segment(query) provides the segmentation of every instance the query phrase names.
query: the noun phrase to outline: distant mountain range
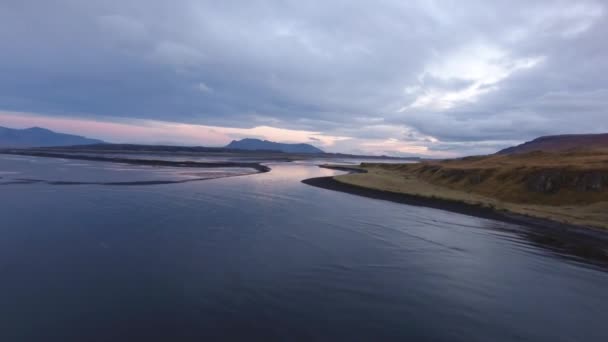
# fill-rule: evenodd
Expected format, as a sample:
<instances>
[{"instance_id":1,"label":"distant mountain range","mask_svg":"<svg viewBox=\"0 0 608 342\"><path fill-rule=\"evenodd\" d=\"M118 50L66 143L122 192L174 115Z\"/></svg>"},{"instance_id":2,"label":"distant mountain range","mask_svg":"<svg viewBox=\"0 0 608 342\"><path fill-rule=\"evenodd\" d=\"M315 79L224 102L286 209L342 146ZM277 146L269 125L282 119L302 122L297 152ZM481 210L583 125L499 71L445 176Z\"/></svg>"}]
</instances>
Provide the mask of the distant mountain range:
<instances>
[{"instance_id":1,"label":"distant mountain range","mask_svg":"<svg viewBox=\"0 0 608 342\"><path fill-rule=\"evenodd\" d=\"M562 135L546 136L540 137L528 142L501 150L496 154L513 154L530 152L534 151L555 152L559 152L578 149L608 149L608 134L574 134L572 135Z\"/></svg>"},{"instance_id":2,"label":"distant mountain range","mask_svg":"<svg viewBox=\"0 0 608 342\"><path fill-rule=\"evenodd\" d=\"M180 153L228 153L279 154L283 153L292 154L318 154L324 157L345 158L391 159L414 160L419 160L419 157L406 157L374 156L355 155L339 153L327 153L311 144L301 143L290 144L250 138L239 140L234 140L224 147L185 146L171 145L118 144L108 143L101 140L88 138L83 136L55 132L46 128L35 127L24 129L13 129L0 126L0 149L5 148L43 148L47 150L76 151L117 151Z\"/></svg>"},{"instance_id":3,"label":"distant mountain range","mask_svg":"<svg viewBox=\"0 0 608 342\"><path fill-rule=\"evenodd\" d=\"M278 151L288 153L324 153L324 151L312 145L303 143L297 144L288 144L256 139L247 138L238 141L234 140L224 148L237 150L262 151Z\"/></svg>"},{"instance_id":4,"label":"distant mountain range","mask_svg":"<svg viewBox=\"0 0 608 342\"><path fill-rule=\"evenodd\" d=\"M79 136L54 132L47 129L36 127L24 129L15 129L0 127L0 147L13 147L17 148L28 147L52 147L59 146L84 145L104 143L103 141Z\"/></svg>"},{"instance_id":5,"label":"distant mountain range","mask_svg":"<svg viewBox=\"0 0 608 342\"><path fill-rule=\"evenodd\" d=\"M89 153L102 152L108 152L119 153L126 152L151 153L196 154L214 154L220 156L249 155L268 160L283 160L291 158L291 154L276 150L246 150L221 147L187 146L165 145L120 144L105 143L101 144L52 147L45 147L36 150L43 152L54 152L61 153L66 152L70 153L75 152ZM360 160L384 160L388 159L397 160L420 161L421 157L394 157L383 155L377 156L345 154L341 153L293 153L298 155L299 158L309 157L314 158L354 158Z\"/></svg>"}]
</instances>

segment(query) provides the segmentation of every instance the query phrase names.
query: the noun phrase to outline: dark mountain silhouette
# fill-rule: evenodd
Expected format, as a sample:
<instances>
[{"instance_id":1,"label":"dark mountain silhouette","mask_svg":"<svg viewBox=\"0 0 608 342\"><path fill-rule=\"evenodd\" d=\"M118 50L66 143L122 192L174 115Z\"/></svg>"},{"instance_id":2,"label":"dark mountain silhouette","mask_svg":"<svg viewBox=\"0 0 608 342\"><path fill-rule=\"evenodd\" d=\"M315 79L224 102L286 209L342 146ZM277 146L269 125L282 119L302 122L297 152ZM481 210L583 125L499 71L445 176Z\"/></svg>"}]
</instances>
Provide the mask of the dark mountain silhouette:
<instances>
[{"instance_id":1,"label":"dark mountain silhouette","mask_svg":"<svg viewBox=\"0 0 608 342\"><path fill-rule=\"evenodd\" d=\"M54 132L50 130L38 127L23 129L15 129L0 127L0 147L40 147L59 146L82 145L104 143L101 140L91 139L80 136Z\"/></svg>"},{"instance_id":2,"label":"dark mountain silhouette","mask_svg":"<svg viewBox=\"0 0 608 342\"><path fill-rule=\"evenodd\" d=\"M237 141L235 140L226 146L227 149L246 150L252 151L254 150L277 151L288 153L325 153L320 149L312 145L303 143L297 144L290 144L278 143L265 140L247 138Z\"/></svg>"},{"instance_id":3,"label":"dark mountain silhouette","mask_svg":"<svg viewBox=\"0 0 608 342\"><path fill-rule=\"evenodd\" d=\"M554 152L561 152L571 150L604 149L608 149L608 133L603 134L582 134L564 135L546 136L540 137L528 142L501 150L496 154L515 154L535 151Z\"/></svg>"}]
</instances>

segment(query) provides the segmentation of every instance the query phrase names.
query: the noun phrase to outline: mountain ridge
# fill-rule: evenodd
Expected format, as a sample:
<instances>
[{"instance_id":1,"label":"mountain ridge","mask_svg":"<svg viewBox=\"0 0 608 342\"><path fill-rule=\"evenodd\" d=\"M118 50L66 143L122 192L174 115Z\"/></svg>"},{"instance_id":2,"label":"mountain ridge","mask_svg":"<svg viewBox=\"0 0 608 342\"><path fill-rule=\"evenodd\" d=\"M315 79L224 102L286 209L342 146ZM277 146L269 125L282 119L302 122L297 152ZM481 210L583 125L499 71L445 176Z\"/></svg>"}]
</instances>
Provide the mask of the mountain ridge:
<instances>
[{"instance_id":1,"label":"mountain ridge","mask_svg":"<svg viewBox=\"0 0 608 342\"><path fill-rule=\"evenodd\" d=\"M496 154L518 154L536 151L551 152L562 152L570 150L583 149L608 149L608 133L602 133L600 134L572 134L558 135L542 136L526 142L522 144L506 148L497 152Z\"/></svg>"},{"instance_id":2,"label":"mountain ridge","mask_svg":"<svg viewBox=\"0 0 608 342\"><path fill-rule=\"evenodd\" d=\"M15 147L19 148L26 147L52 147L59 146L82 145L97 144L104 143L104 141L96 139L92 139L82 136L56 132L45 128L37 127L33 127L22 129L14 129L0 126L0 147Z\"/></svg>"},{"instance_id":3,"label":"mountain ridge","mask_svg":"<svg viewBox=\"0 0 608 342\"><path fill-rule=\"evenodd\" d=\"M255 151L253 150L277 151L289 153L325 153L324 151L312 145L304 143L291 144L272 142L272 141L249 138L238 140L234 140L224 147L229 149L244 150Z\"/></svg>"}]
</instances>

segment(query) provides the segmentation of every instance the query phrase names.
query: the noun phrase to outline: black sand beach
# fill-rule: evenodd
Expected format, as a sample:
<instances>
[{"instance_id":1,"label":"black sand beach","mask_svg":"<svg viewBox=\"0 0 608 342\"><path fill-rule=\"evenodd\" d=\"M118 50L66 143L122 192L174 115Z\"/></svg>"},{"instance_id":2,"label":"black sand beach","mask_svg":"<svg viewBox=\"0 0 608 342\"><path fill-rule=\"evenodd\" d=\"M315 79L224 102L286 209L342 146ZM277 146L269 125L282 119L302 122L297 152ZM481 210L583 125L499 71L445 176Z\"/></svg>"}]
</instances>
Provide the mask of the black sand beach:
<instances>
[{"instance_id":1,"label":"black sand beach","mask_svg":"<svg viewBox=\"0 0 608 342\"><path fill-rule=\"evenodd\" d=\"M521 215L457 201L453 201L437 198L432 198L372 189L344 183L336 180L331 177L320 177L302 180L302 183L328 190L337 191L359 196L415 206L420 206L438 209L461 214L499 221L533 228L542 234L543 243L552 243L559 244L559 248L570 250L583 257L596 259L608 262L608 232L596 228L565 224L549 220ZM338 168L332 166L327 168L337 169L353 172L353 169L348 167ZM362 170L354 170L354 172L365 172Z\"/></svg>"}]
</instances>

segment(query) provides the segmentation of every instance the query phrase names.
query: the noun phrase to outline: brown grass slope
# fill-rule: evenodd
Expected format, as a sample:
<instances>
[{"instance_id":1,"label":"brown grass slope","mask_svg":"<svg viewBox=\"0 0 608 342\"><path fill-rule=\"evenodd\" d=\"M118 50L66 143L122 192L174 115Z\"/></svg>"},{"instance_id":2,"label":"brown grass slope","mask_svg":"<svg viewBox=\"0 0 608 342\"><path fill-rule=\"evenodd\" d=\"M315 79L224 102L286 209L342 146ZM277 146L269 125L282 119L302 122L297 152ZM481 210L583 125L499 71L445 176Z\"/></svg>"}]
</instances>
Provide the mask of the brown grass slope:
<instances>
[{"instance_id":1,"label":"brown grass slope","mask_svg":"<svg viewBox=\"0 0 608 342\"><path fill-rule=\"evenodd\" d=\"M499 151L497 154L506 154L525 153L534 151L555 152L565 152L570 150L583 149L608 149L608 134L571 134L569 135L557 135L540 137L528 142Z\"/></svg>"},{"instance_id":2,"label":"brown grass slope","mask_svg":"<svg viewBox=\"0 0 608 342\"><path fill-rule=\"evenodd\" d=\"M524 154L483 156L441 161L430 161L414 164L361 164L369 173L335 177L337 181L381 190L461 201L468 203L492 207L517 213L551 219L562 222L608 228L608 152L603 150L589 150L560 153L534 152Z\"/></svg>"}]
</instances>

